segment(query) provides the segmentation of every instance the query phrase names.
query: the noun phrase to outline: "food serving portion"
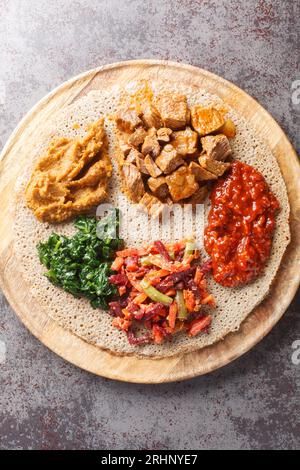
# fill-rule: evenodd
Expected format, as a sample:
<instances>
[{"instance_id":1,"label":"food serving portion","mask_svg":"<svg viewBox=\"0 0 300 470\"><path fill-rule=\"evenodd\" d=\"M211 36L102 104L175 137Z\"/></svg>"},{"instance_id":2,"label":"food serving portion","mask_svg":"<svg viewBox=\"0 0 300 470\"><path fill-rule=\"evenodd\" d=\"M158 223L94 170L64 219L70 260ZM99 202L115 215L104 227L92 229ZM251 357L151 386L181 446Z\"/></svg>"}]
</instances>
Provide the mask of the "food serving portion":
<instances>
[{"instance_id":1,"label":"food serving portion","mask_svg":"<svg viewBox=\"0 0 300 470\"><path fill-rule=\"evenodd\" d=\"M211 194L212 206L208 216L208 225L205 231L205 247L212 260L212 268L215 281L227 287L241 286L258 277L263 271L269 259L274 231L276 226L275 217L280 208L280 204L269 188L263 176L251 166L234 160L227 176L216 183Z\"/></svg>"},{"instance_id":2,"label":"food serving portion","mask_svg":"<svg viewBox=\"0 0 300 470\"><path fill-rule=\"evenodd\" d=\"M201 263L200 253L193 239L171 244L165 245L160 241L156 241L149 246L139 249L133 248L117 252L117 257L110 268L118 274L113 274L109 279L112 284L117 286L120 298L109 303L109 312L114 318L112 325L126 333L130 344L139 345L151 343L160 344L167 340L171 340L174 335L184 331L192 338L202 332L208 332L212 319L205 309L205 306L215 307L215 301L213 297L208 291L205 276L210 270L210 263ZM145 334L136 334L137 329Z\"/></svg>"},{"instance_id":3,"label":"food serving portion","mask_svg":"<svg viewBox=\"0 0 300 470\"><path fill-rule=\"evenodd\" d=\"M104 128L104 119L102 118L89 127L87 135L83 139L77 138L71 139L64 137L52 142L44 155L39 160L33 171L26 189L26 200L28 206L39 220L46 222L61 222L81 213L86 212L107 198L108 181L112 173L112 167L107 148L107 140Z\"/></svg>"},{"instance_id":4,"label":"food serving portion","mask_svg":"<svg viewBox=\"0 0 300 470\"><path fill-rule=\"evenodd\" d=\"M151 79L138 81L91 92L68 106L49 123L49 131L28 161L28 167L19 183L15 216L15 246L23 276L31 284L31 294L59 325L91 344L116 354L155 357L173 356L198 350L223 339L231 332L237 331L246 317L266 297L290 238L288 221L289 207L286 189L276 159L243 118L219 98L200 88L173 81ZM154 215L160 222L162 209L176 205L204 204L203 217L196 219L183 239L175 227L171 237L146 236L146 226ZM134 228L125 240L113 235L112 228L118 226L118 220L109 216L96 217L96 207L102 201L111 204L121 216L125 213ZM141 207L147 210L150 216L137 226L133 224ZM73 218L88 212L77 220Z\"/></svg>"},{"instance_id":5,"label":"food serving portion","mask_svg":"<svg viewBox=\"0 0 300 470\"><path fill-rule=\"evenodd\" d=\"M212 107L206 107L199 104L189 107L186 95L167 91L158 93L154 93L148 82L142 80L137 89L123 94L120 105L115 116L117 141L116 148L116 153L123 190L132 202L139 203L147 209L151 215L157 216L163 208L163 203L173 204L178 202L191 203L202 203L207 195L207 183L214 180L223 175L230 165L226 160L230 157L232 152L228 138L233 138L237 132L233 120L225 118L226 111Z\"/></svg>"}]
</instances>

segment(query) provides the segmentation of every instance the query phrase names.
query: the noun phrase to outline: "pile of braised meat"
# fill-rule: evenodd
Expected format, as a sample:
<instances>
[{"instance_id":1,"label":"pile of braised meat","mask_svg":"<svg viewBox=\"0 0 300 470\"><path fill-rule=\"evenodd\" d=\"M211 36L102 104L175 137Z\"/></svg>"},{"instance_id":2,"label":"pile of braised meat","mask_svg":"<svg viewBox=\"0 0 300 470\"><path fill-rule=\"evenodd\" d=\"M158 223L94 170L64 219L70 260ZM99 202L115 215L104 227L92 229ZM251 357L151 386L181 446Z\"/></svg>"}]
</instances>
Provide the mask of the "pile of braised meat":
<instances>
[{"instance_id":1,"label":"pile of braised meat","mask_svg":"<svg viewBox=\"0 0 300 470\"><path fill-rule=\"evenodd\" d=\"M186 96L168 92L155 95L149 94L139 99L132 100L131 104L121 105L115 118L117 129L117 153L123 190L132 201L144 205L151 215L157 215L166 203L170 204L174 202L195 203L202 203L207 193L207 182L218 179L231 165L226 161L231 154L231 148L227 137L235 137L235 124L230 120L226 120L223 113L215 108L195 105L189 109Z\"/></svg>"}]
</instances>

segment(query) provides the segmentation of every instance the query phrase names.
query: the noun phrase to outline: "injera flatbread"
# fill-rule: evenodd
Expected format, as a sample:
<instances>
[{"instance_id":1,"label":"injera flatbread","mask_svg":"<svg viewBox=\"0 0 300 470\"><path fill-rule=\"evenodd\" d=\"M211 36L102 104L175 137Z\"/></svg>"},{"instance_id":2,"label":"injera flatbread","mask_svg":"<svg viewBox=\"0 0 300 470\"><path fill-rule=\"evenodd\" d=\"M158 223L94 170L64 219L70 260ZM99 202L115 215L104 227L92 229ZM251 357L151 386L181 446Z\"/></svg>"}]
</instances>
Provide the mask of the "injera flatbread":
<instances>
[{"instance_id":1,"label":"injera flatbread","mask_svg":"<svg viewBox=\"0 0 300 470\"><path fill-rule=\"evenodd\" d=\"M227 116L232 118L237 126L237 135L231 142L234 157L253 166L263 174L281 205L281 210L277 218L277 226L274 237L271 256L265 274L250 284L241 288L225 288L209 279L209 288L217 300L218 307L211 311L213 318L210 334L201 334L194 338L190 338L184 333L178 334L172 341L159 345L146 345L137 347L129 345L126 335L111 326L111 317L106 313L98 309L94 310L86 299L79 299L51 284L43 275L45 267L40 264L37 254L36 245L40 240L46 240L53 230L68 235L75 231L71 222L55 226L38 222L30 210L26 208L23 197L24 189L35 163L54 136L59 137L72 137L78 135L84 135L88 124L97 120L99 116L114 113L119 102L121 90L116 86L104 91L93 91L56 114L50 123L46 134L40 136L40 145L36 147L35 153L27 156L28 164L18 182L16 187L15 216L15 252L19 259L19 267L31 287L31 293L54 320L64 327L88 342L118 354L134 354L150 356L169 356L192 351L212 344L223 338L230 332L237 331L245 318L265 297L280 265L281 259L290 240L289 223L289 206L285 184L276 160L272 153L257 137L244 118L224 104L217 96L211 95L198 88L189 87L171 82L150 82L155 91L167 90L186 94L189 105L197 104L210 105L229 110ZM130 215L132 219L132 235L126 240L128 247L149 239L146 233L147 224L140 221L136 226L136 205L130 204ZM116 170L111 182L111 199L117 203L121 209L128 205L125 196L120 195ZM114 135L112 119L106 119L106 129L110 142L110 152L113 160ZM202 240L203 221L196 222L197 237ZM209 200L205 204L205 217L209 208ZM181 220L175 220L175 224L180 225ZM176 238L176 229L171 240Z\"/></svg>"}]
</instances>

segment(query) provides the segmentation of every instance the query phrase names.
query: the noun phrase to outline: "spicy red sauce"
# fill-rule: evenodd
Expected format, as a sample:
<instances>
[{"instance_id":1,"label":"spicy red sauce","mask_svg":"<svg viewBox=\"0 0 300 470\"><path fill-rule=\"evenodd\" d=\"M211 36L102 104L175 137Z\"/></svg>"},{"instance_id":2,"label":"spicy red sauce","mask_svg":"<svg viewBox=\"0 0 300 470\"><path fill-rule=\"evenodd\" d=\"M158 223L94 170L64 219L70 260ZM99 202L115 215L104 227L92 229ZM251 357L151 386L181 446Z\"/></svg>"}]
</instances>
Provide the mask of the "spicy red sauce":
<instances>
[{"instance_id":1,"label":"spicy red sauce","mask_svg":"<svg viewBox=\"0 0 300 470\"><path fill-rule=\"evenodd\" d=\"M280 207L279 202L270 190L263 176L251 166L234 160L227 175L218 181L214 187L211 196L212 206L208 218L208 225L205 231L204 243L207 253L211 256L213 276L216 281L224 286L233 287L241 285L250 281L262 273L270 254L273 233L275 226L275 215Z\"/></svg>"}]
</instances>

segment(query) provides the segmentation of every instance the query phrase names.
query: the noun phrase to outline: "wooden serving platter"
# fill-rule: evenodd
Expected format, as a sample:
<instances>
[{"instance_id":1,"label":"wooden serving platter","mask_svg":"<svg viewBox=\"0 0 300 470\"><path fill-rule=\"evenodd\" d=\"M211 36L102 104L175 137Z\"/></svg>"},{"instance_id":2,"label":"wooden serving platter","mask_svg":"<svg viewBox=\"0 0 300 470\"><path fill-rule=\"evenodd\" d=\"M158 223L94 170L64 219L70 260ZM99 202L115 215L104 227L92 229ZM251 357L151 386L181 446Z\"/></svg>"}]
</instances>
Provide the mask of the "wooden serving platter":
<instances>
[{"instance_id":1,"label":"wooden serving platter","mask_svg":"<svg viewBox=\"0 0 300 470\"><path fill-rule=\"evenodd\" d=\"M0 161L0 198L1 206L0 237L0 284L8 300L21 320L39 340L53 351L75 365L101 376L118 380L140 383L160 383L186 379L210 372L229 363L249 350L269 332L282 316L296 293L300 280L300 165L296 154L285 134L269 114L252 98L233 84L207 71L191 66L166 61L140 60L117 63L97 68L82 74L63 84L39 102L24 118L9 139L1 154ZM117 356L89 344L61 327L47 315L46 311L31 297L30 288L20 274L14 255L13 236L13 214L9 207L17 176L21 174L24 157L21 148L32 146L38 137L40 128L57 110L65 107L92 90L118 84L124 84L131 80L145 78L174 79L178 81L197 86L222 98L224 102L236 109L255 128L258 135L271 149L277 158L287 187L291 209L290 221L292 240L285 255L269 295L246 319L238 332L230 334L223 340L214 345L192 353L169 358L154 359L129 356Z\"/></svg>"}]
</instances>

